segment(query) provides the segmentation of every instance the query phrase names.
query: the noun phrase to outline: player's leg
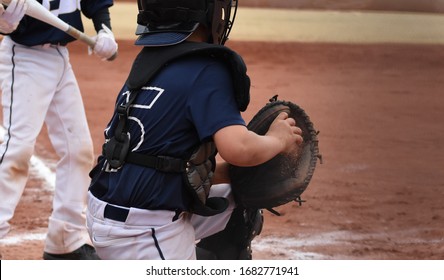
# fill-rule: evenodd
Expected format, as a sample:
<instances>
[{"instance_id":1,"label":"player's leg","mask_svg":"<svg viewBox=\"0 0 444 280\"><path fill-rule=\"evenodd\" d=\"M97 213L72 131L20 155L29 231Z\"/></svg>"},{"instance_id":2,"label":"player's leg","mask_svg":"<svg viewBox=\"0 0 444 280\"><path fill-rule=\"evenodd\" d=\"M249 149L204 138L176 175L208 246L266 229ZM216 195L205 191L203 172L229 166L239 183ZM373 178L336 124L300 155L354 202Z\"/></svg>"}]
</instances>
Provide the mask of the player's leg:
<instances>
[{"instance_id":1,"label":"player's leg","mask_svg":"<svg viewBox=\"0 0 444 280\"><path fill-rule=\"evenodd\" d=\"M49 219L47 238L45 244L45 252L53 254L64 254L72 252L86 243L90 243L89 237L86 231L84 213L86 206L86 195L90 180L88 175L92 167L93 161L93 145L79 88L70 64L68 60L68 49L59 46L59 58L64 60L65 67L58 72L60 82L56 93L49 108L45 122L48 128L48 135L55 150L60 158L56 168L56 184L53 203L53 211Z\"/></svg>"},{"instance_id":2,"label":"player's leg","mask_svg":"<svg viewBox=\"0 0 444 280\"><path fill-rule=\"evenodd\" d=\"M231 189L230 185L226 184L219 184L217 185L213 185L210 190L210 197L223 197L227 199L229 203L227 210L221 213L214 216L206 217L198 215L193 214L191 221L194 226L196 233L196 240L203 239L201 238L207 237L223 230L230 219L232 213L236 206L234 200L232 196Z\"/></svg>"},{"instance_id":3,"label":"player's leg","mask_svg":"<svg viewBox=\"0 0 444 280\"><path fill-rule=\"evenodd\" d=\"M262 211L257 209L248 209L241 207L235 205L231 193L231 189L229 185L214 185L211 190L211 196L219 196L226 197L230 200L229 208L225 212L215 216L209 217L205 217L194 215L192 221L196 231L196 237L201 240L197 245L197 259L252 259L251 242L255 236L259 235L261 231L263 222Z\"/></svg>"},{"instance_id":4,"label":"player's leg","mask_svg":"<svg viewBox=\"0 0 444 280\"><path fill-rule=\"evenodd\" d=\"M188 213L177 213L173 211L161 210L149 210L133 208L127 208L108 204L96 198L89 192L88 199L87 225L91 238L99 256L103 259L138 260L191 260L196 259L195 244L195 234Z\"/></svg>"},{"instance_id":5,"label":"player's leg","mask_svg":"<svg viewBox=\"0 0 444 280\"><path fill-rule=\"evenodd\" d=\"M9 231L8 221L12 218L16 207L24 190L28 178L29 162L34 150L36 139L43 125L45 114L50 103L53 92L50 91L55 85L53 80L43 80L40 74L46 71L44 67L46 58L35 54L35 50L15 44L6 36L1 44L0 70L3 113L3 126L5 130L4 140L0 147L0 196L2 200L0 204L0 238Z\"/></svg>"},{"instance_id":6,"label":"player's leg","mask_svg":"<svg viewBox=\"0 0 444 280\"><path fill-rule=\"evenodd\" d=\"M255 236L259 235L261 231L263 223L263 219L262 212L257 209L247 209L240 207L234 210L225 228L221 231L215 234L202 239L200 241L197 246L200 250L204 249L208 252L212 252L215 259L236 259L245 260L252 259L252 250L251 243Z\"/></svg>"}]
</instances>

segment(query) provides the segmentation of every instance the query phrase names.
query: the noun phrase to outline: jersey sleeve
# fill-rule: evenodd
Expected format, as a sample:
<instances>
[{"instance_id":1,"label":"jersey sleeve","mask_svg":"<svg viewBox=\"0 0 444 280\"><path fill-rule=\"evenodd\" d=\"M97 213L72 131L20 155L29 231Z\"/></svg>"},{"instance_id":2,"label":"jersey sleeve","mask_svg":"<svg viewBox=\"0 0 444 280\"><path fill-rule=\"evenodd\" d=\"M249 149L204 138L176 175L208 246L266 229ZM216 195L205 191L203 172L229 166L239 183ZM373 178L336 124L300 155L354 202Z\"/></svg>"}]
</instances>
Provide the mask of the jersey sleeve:
<instances>
[{"instance_id":1,"label":"jersey sleeve","mask_svg":"<svg viewBox=\"0 0 444 280\"><path fill-rule=\"evenodd\" d=\"M219 130L224 127L232 125L246 125L242 117L238 108L235 98L233 84L230 73L223 63L214 60L213 62L204 67L197 77L188 101L188 114L195 127L201 141L204 141L210 138Z\"/></svg>"},{"instance_id":2,"label":"jersey sleeve","mask_svg":"<svg viewBox=\"0 0 444 280\"><path fill-rule=\"evenodd\" d=\"M113 6L114 2L113 0L83 0L79 3L81 3L81 8L82 12L86 17L90 19L93 18L96 13L97 12L106 8Z\"/></svg>"}]
</instances>

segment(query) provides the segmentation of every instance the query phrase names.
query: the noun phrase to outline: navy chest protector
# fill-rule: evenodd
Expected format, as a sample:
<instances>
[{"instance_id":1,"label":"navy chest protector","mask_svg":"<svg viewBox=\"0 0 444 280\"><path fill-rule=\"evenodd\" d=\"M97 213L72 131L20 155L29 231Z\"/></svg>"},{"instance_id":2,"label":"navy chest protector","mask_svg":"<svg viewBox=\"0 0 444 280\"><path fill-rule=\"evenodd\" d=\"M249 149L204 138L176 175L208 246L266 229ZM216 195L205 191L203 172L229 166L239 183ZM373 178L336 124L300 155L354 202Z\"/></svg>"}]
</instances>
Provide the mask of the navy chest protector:
<instances>
[{"instance_id":1,"label":"navy chest protector","mask_svg":"<svg viewBox=\"0 0 444 280\"><path fill-rule=\"evenodd\" d=\"M127 124L130 107L143 87L164 67L172 60L187 56L207 56L215 58L226 64L232 75L235 97L239 111L245 111L250 101L250 80L246 72L246 67L241 57L235 52L224 46L204 43L186 42L177 45L157 48L146 47L139 53L134 62L126 83L131 94L128 103L121 105L117 104L115 111L119 118L113 137L103 145L103 154L107 160L107 169L119 169L126 162L140 165L163 172L171 172L182 173L187 187L193 199L191 211L202 216L211 216L222 212L228 207L227 199L216 197L207 198L212 184L211 180L215 167L216 148L213 142L202 143L185 159L162 156L155 156L129 151L129 137L127 129Z\"/></svg>"}]
</instances>

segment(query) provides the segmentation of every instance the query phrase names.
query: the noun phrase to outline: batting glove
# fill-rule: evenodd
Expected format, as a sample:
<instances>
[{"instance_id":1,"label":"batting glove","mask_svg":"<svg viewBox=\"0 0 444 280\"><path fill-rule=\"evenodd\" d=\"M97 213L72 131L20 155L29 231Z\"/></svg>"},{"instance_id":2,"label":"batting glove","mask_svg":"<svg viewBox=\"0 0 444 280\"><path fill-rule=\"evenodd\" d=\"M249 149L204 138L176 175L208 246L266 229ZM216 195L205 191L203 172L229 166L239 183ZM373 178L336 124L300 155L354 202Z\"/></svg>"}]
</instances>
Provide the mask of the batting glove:
<instances>
[{"instance_id":1,"label":"batting glove","mask_svg":"<svg viewBox=\"0 0 444 280\"><path fill-rule=\"evenodd\" d=\"M6 34L12 33L16 28L26 12L28 5L25 0L11 0L11 1L6 9L0 4L0 32Z\"/></svg>"},{"instance_id":2,"label":"batting glove","mask_svg":"<svg viewBox=\"0 0 444 280\"><path fill-rule=\"evenodd\" d=\"M102 24L102 29L98 33L96 37L96 43L94 47L93 52L103 60L109 59L111 57L117 52L118 48L118 46L113 33L106 25Z\"/></svg>"}]
</instances>

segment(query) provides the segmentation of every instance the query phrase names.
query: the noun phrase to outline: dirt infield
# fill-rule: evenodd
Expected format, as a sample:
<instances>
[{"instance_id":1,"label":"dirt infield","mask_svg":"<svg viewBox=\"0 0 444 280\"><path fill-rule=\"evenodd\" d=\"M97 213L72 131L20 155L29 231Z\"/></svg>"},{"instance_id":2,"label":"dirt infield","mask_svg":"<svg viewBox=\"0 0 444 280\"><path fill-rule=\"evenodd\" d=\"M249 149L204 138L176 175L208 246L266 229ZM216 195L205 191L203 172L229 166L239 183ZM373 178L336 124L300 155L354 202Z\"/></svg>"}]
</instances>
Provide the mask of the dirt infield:
<instances>
[{"instance_id":1,"label":"dirt infield","mask_svg":"<svg viewBox=\"0 0 444 280\"><path fill-rule=\"evenodd\" d=\"M252 83L252 101L244 116L247 121L274 95L278 94L281 99L293 101L305 109L319 132L320 150L323 156L323 164L318 165L311 183L302 198L308 201L301 206L291 203L274 209L282 213L279 218L265 210L265 223L263 232L253 243L254 259L393 259L397 260L422 259L444 259L444 157L444 105L442 91L444 84L444 45L361 44L276 43L229 41L228 45L244 57ZM70 46L72 63L79 81L94 142L96 154L100 152L103 139L103 130L113 110L115 97L126 78L132 62L139 49L130 41L119 41L119 58L110 64L88 56L85 45L74 43ZM44 236L51 209L52 191L34 177L29 182L13 219L10 237L0 245L3 259L18 259L41 260ZM43 129L35 155L45 159L50 168L54 168L56 158Z\"/></svg>"},{"instance_id":2,"label":"dirt infield","mask_svg":"<svg viewBox=\"0 0 444 280\"><path fill-rule=\"evenodd\" d=\"M283 216L277 217L266 211L265 226L262 234L255 241L255 258L274 259L314 258L319 259L444 259L444 207L442 200L444 193L443 177L444 155L442 122L444 121L442 95L444 68L444 47L437 46L301 44L297 43L275 44L230 42L229 46L245 57L252 81L252 102L245 114L247 121L275 93L283 99L291 100L305 108L319 131L320 149L325 162L316 169L313 180L303 197L307 202L301 206L290 204L277 208ZM73 66L77 72L94 140L96 152L100 151L103 130L113 108L114 98L126 76L138 48L127 41L120 42L120 55L116 63L100 62L87 57L85 47L76 43L71 48ZM38 181L32 180L28 185L12 223L12 234L44 233L51 206L51 191L42 189ZM2 244L3 259L41 259L43 240L25 240L17 244ZM43 134L36 153L42 158L56 159Z\"/></svg>"}]
</instances>

